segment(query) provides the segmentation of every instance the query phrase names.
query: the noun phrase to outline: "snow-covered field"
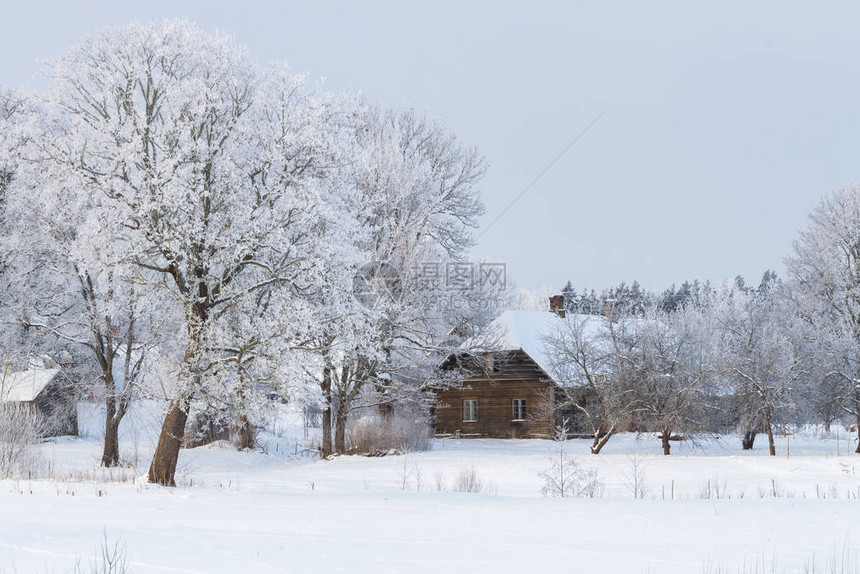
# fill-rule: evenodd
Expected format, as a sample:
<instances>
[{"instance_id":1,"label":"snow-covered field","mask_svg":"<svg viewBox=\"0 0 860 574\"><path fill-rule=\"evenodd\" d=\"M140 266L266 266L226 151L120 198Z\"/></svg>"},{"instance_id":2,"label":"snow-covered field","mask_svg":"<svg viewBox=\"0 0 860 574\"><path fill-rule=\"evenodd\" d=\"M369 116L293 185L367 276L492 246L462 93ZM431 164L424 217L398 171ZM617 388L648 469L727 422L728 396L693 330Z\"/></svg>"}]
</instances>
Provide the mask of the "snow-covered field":
<instances>
[{"instance_id":1,"label":"snow-covered field","mask_svg":"<svg viewBox=\"0 0 860 574\"><path fill-rule=\"evenodd\" d=\"M263 436L268 452L239 452L219 445L181 452L179 478L185 486L171 489L130 482L133 473L145 473L156 417L139 414L127 427L122 445L124 458L137 458L138 469L122 469L108 476L98 469L100 446L97 429L82 439L65 438L43 445L43 455L55 479L0 482L0 573L71 572L78 560L86 572L103 536L125 543L132 573L219 572L518 572L538 570L614 573L685 573L755 571L756 564L791 572L834 556L853 560L859 544L860 460L844 430L838 435L810 431L778 439L779 456L768 457L763 435L753 452L741 452L737 437L674 445L672 457L662 457L657 439L632 435L615 437L599 457L588 454L587 441L571 440L565 445L582 466L596 470L605 487L600 498L547 498L539 494L554 442L533 440L435 440L432 451L377 458L341 457L325 462L303 454L294 443L304 435L299 421L286 422L276 435ZM485 487L478 494L452 491L458 475L472 468ZM633 499L634 482L644 487L644 498Z\"/></svg>"}]
</instances>

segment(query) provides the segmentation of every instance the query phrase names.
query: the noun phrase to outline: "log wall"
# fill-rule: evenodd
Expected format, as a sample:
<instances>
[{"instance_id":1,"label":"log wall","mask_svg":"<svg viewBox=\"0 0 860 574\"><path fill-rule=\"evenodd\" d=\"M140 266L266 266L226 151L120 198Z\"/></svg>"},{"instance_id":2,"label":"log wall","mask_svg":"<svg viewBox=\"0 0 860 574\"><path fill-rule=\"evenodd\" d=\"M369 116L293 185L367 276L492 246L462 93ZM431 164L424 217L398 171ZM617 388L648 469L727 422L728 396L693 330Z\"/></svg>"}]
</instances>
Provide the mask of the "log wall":
<instances>
[{"instance_id":1,"label":"log wall","mask_svg":"<svg viewBox=\"0 0 860 574\"><path fill-rule=\"evenodd\" d=\"M435 432L441 435L457 435L465 437L520 438L551 437L555 421L554 409L555 395L555 386L543 370L522 350L496 355L495 371L492 356L486 356L486 362L470 361L465 365L468 374L461 387L441 390L436 393L435 418ZM463 421L463 400L477 399L477 421ZM513 399L526 399L526 420L514 420Z\"/></svg>"}]
</instances>

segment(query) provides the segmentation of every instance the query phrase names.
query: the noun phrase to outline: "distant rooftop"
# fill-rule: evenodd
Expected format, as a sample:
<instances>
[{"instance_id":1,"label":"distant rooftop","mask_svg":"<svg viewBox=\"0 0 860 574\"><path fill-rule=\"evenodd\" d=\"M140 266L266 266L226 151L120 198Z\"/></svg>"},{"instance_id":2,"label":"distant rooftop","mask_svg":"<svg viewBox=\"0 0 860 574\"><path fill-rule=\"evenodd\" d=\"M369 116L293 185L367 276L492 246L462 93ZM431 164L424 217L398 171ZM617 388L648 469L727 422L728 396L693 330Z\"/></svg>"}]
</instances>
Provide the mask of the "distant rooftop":
<instances>
[{"instance_id":1,"label":"distant rooftop","mask_svg":"<svg viewBox=\"0 0 860 574\"><path fill-rule=\"evenodd\" d=\"M30 368L30 369L4 375L0 373L0 402L28 402L34 400L60 371L59 369Z\"/></svg>"}]
</instances>

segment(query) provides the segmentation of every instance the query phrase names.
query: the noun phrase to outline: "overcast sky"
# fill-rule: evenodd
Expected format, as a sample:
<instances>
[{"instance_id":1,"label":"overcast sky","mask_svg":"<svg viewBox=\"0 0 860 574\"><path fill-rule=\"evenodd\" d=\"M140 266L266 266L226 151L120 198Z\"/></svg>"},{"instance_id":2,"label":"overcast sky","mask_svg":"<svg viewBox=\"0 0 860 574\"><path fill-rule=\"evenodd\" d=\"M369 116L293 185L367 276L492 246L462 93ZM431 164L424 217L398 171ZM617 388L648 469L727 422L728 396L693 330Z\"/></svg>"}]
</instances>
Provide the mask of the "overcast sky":
<instances>
[{"instance_id":1,"label":"overcast sky","mask_svg":"<svg viewBox=\"0 0 860 574\"><path fill-rule=\"evenodd\" d=\"M521 287L561 286L569 279L578 287L600 288L636 279L646 288L659 290L690 278L718 280L742 274L752 283L767 269L783 270L782 259L822 193L858 180L860 141L860 5L847 2L690 2L438 2L288 2L282 1L106 2L78 0L73 2L7 2L0 25L0 87L43 86L37 61L58 56L80 36L107 26L167 17L187 17L206 30L221 29L234 35L259 61L286 59L294 70L326 77L330 88L358 88L387 104L413 107L445 121L465 143L476 143L491 163L481 188L488 209L474 257L507 263L508 277ZM604 109L606 113L501 218L487 227Z\"/></svg>"}]
</instances>

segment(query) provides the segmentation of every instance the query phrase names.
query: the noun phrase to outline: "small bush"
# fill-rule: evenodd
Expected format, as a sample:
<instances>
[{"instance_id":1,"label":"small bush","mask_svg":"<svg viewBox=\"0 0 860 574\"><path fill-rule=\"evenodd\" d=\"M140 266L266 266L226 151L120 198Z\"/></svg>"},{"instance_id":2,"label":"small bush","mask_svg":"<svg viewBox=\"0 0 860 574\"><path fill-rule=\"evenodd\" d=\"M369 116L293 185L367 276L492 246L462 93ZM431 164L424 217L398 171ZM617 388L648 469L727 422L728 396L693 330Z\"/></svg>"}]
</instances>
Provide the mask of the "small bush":
<instances>
[{"instance_id":1,"label":"small bush","mask_svg":"<svg viewBox=\"0 0 860 574\"><path fill-rule=\"evenodd\" d=\"M446 482L444 474L440 472L436 472L434 476L434 481L435 487L437 491L442 491L446 490Z\"/></svg>"},{"instance_id":2,"label":"small bush","mask_svg":"<svg viewBox=\"0 0 860 574\"><path fill-rule=\"evenodd\" d=\"M381 456L392 452L403 453L429 450L432 436L432 429L427 418L423 416L395 414L385 419L378 416L368 416L350 422L347 429L348 447L349 451L364 454L370 456Z\"/></svg>"},{"instance_id":3,"label":"small bush","mask_svg":"<svg viewBox=\"0 0 860 574\"><path fill-rule=\"evenodd\" d=\"M11 478L37 475L39 461L35 448L45 431L44 419L30 409L28 405L16 403L0 403L0 478Z\"/></svg>"},{"instance_id":4,"label":"small bush","mask_svg":"<svg viewBox=\"0 0 860 574\"><path fill-rule=\"evenodd\" d=\"M456 492L473 493L496 493L497 489L496 485L490 481L486 481L478 477L477 473L474 467L469 467L460 471L455 478L451 489Z\"/></svg>"},{"instance_id":5,"label":"small bush","mask_svg":"<svg viewBox=\"0 0 860 574\"><path fill-rule=\"evenodd\" d=\"M119 539L109 540L105 530L100 546L93 560L91 560L88 571L83 570L78 563L75 568L75 574L85 574L86 571L90 574L129 574L131 571L128 562L126 547L125 543Z\"/></svg>"},{"instance_id":6,"label":"small bush","mask_svg":"<svg viewBox=\"0 0 860 574\"><path fill-rule=\"evenodd\" d=\"M643 461L638 454L630 456L630 471L625 476L625 483L632 495L636 499L644 499L648 493L648 487L646 480L645 466Z\"/></svg>"},{"instance_id":7,"label":"small bush","mask_svg":"<svg viewBox=\"0 0 860 574\"><path fill-rule=\"evenodd\" d=\"M595 498L601 496L605 487L603 483L598 477L596 471L582 468L575 459L570 456L566 449L567 437L567 420L556 429L553 452L549 459L549 466L539 474L544 481L544 485L541 489L541 495L552 497L584 497Z\"/></svg>"}]
</instances>

